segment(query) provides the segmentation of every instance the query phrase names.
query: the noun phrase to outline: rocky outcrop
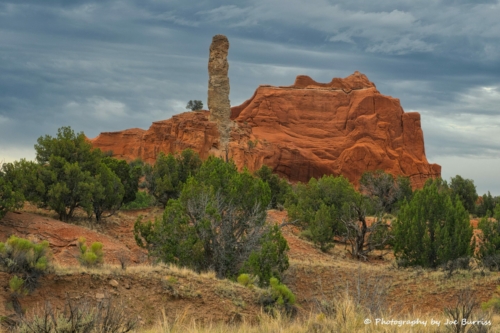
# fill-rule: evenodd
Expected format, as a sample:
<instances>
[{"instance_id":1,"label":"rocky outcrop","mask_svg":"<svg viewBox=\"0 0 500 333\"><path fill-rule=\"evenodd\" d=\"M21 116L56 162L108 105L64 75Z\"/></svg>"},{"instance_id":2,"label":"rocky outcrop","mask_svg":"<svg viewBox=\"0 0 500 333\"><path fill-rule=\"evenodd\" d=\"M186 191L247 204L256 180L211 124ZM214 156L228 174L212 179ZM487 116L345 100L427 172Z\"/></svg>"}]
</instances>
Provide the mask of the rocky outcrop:
<instances>
[{"instance_id":1,"label":"rocky outcrop","mask_svg":"<svg viewBox=\"0 0 500 333\"><path fill-rule=\"evenodd\" d=\"M227 59L229 44L227 37L223 35L214 36L210 47L208 67L209 78L208 87L208 106L210 113L210 121L216 122L219 130L222 145L221 149L226 149L228 141L231 124L230 118L231 110L229 98L230 87L228 73L229 65Z\"/></svg>"},{"instance_id":2,"label":"rocky outcrop","mask_svg":"<svg viewBox=\"0 0 500 333\"><path fill-rule=\"evenodd\" d=\"M325 174L343 175L356 185L363 171L382 169L395 175L409 176L414 187L421 187L427 178L440 176L441 168L438 164L429 164L425 155L424 143L419 114L415 112L405 113L398 99L380 94L373 83L363 74L356 72L349 77L342 79L335 78L329 83L318 83L306 76L298 76L293 86L279 87L264 85L258 87L252 98L240 105L231 109L231 119L235 125L231 129L228 145L229 154L240 168L246 167L251 171L258 169L264 164L270 166L275 172L291 181L307 181L312 177L320 177ZM112 133L103 133L91 141L93 145L107 151L112 150L115 157L129 160L140 157L149 162L153 162L160 151L174 152L191 147L204 158L211 154L220 155L221 144L217 123L209 120L209 112L184 113L160 122L156 122L146 131L135 129Z\"/></svg>"},{"instance_id":3,"label":"rocky outcrop","mask_svg":"<svg viewBox=\"0 0 500 333\"><path fill-rule=\"evenodd\" d=\"M415 187L421 187L427 178L440 176L441 169L439 165L428 163L425 154L423 135L419 113L405 113L402 108L398 99L380 94L373 83L363 74L356 72L345 79L334 79L329 83L324 84L318 83L306 76L298 76L293 86L284 87L260 86L252 98L233 110L232 117L239 124L247 124L251 129L250 139L258 143L255 148L247 149L237 148L235 139L231 142L234 159L254 170L264 163L272 168L275 172L292 180L306 181L312 177L319 177L325 174L343 175L356 184L364 171L381 169L396 175L405 175L410 177Z\"/></svg>"},{"instance_id":4,"label":"rocky outcrop","mask_svg":"<svg viewBox=\"0 0 500 333\"><path fill-rule=\"evenodd\" d=\"M94 147L97 147L106 152L112 152L112 156L118 158L130 161L136 158L140 158L149 163L154 163L158 154L161 152L168 153L181 151L185 149L190 148L198 152L202 158L206 158L210 154L214 154L219 152L219 133L217 127L217 123L209 121L209 111L203 111L196 112L187 112L176 115L167 120L153 122L151 126L148 130L144 130L135 128L117 132L106 132L102 133L97 137L90 140Z\"/></svg>"}]
</instances>

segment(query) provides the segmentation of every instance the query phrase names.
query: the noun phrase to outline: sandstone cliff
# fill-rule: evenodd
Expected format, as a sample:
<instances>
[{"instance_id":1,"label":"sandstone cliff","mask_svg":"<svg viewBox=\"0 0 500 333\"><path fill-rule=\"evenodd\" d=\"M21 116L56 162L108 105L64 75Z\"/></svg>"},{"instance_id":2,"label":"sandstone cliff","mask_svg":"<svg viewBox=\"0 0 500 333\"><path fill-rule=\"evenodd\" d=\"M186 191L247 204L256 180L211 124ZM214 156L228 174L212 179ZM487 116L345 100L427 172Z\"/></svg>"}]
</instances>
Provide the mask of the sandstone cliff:
<instances>
[{"instance_id":1,"label":"sandstone cliff","mask_svg":"<svg viewBox=\"0 0 500 333\"><path fill-rule=\"evenodd\" d=\"M298 76L293 86L279 87L263 85L258 87L251 99L231 109L231 119L236 125L231 130L229 144L229 154L240 168L246 167L251 171L258 169L264 164L270 166L275 172L291 181L307 181L312 177L319 177L325 174L344 175L355 185L364 171L381 169L396 175L405 175L410 177L414 187L421 187L427 178L440 176L441 167L436 164L429 164L425 155L423 135L419 113L405 113L398 99L381 95L365 75L356 72L345 79L333 79L330 83L320 84L306 76ZM174 152L191 147L204 158L211 154L223 156L217 122L210 122L208 111L183 113L166 120L154 123L147 131L134 129L111 133L103 133L91 141L93 145L105 151L112 150L115 157L129 160L140 157L148 162L153 162L159 152Z\"/></svg>"}]
</instances>

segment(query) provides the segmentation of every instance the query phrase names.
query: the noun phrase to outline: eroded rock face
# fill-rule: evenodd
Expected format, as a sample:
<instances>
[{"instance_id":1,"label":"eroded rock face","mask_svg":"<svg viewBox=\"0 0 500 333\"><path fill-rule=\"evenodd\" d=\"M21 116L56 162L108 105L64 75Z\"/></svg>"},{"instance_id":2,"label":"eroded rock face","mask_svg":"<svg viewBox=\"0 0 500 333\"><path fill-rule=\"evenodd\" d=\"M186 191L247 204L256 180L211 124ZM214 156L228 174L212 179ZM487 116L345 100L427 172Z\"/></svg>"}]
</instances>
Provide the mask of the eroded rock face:
<instances>
[{"instance_id":1,"label":"eroded rock face","mask_svg":"<svg viewBox=\"0 0 500 333\"><path fill-rule=\"evenodd\" d=\"M235 124L231 129L228 145L229 153L240 169L246 166L251 172L266 164L276 172L292 181L306 182L312 177L320 177L325 174L343 175L356 185L364 171L381 169L396 175L409 176L414 187L422 187L427 178L440 176L441 168L438 164L429 164L426 158L419 113L405 113L398 99L381 95L365 75L357 72L344 79L337 78L326 84L318 83L306 76L298 76L293 86L284 87L260 86L251 98L241 105L231 109L231 118ZM112 133L103 133L91 141L93 145L105 151L112 150L115 157L131 160L138 157L152 163L160 151L174 152L191 147L204 158L211 154L220 155L220 138L216 123L209 121L207 111L196 113L191 112L177 115L168 120L155 122L147 132L135 129Z\"/></svg>"},{"instance_id":2,"label":"eroded rock face","mask_svg":"<svg viewBox=\"0 0 500 333\"><path fill-rule=\"evenodd\" d=\"M90 140L94 147L99 147L103 152L112 151L112 156L129 161L139 158L149 163L155 163L158 153L163 152L167 154L184 150L190 148L199 153L202 158L207 158L209 154L219 150L219 134L216 123L209 121L209 111L201 111L199 112L187 112L174 116L167 120L154 122L148 130L144 130L135 128L117 132L104 132L94 139Z\"/></svg>"},{"instance_id":3,"label":"eroded rock face","mask_svg":"<svg viewBox=\"0 0 500 333\"><path fill-rule=\"evenodd\" d=\"M210 47L208 67L209 78L208 87L208 106L210 113L210 121L216 122L220 133L222 146L221 149L225 149L228 142L231 122L230 121L231 110L229 98L230 87L228 73L229 65L227 59L229 44L227 37L223 35L214 36Z\"/></svg>"},{"instance_id":4,"label":"eroded rock face","mask_svg":"<svg viewBox=\"0 0 500 333\"><path fill-rule=\"evenodd\" d=\"M235 155L235 160L242 161L253 169L265 164L273 168L275 172L292 180L307 181L312 177L320 177L324 174L344 175L352 182L356 184L364 171L381 169L392 174L410 176L414 187L422 187L427 178L440 176L441 166L434 164L429 164L425 155L423 134L418 113L405 113L402 108L398 99L380 94L373 83L363 74L357 72L344 79L333 79L330 83L320 84L306 76L298 76L294 85L287 87L260 86L252 98L233 110L232 117L238 124L245 123L251 127L251 139L261 142L252 150L237 148L232 141L232 151Z\"/></svg>"}]
</instances>

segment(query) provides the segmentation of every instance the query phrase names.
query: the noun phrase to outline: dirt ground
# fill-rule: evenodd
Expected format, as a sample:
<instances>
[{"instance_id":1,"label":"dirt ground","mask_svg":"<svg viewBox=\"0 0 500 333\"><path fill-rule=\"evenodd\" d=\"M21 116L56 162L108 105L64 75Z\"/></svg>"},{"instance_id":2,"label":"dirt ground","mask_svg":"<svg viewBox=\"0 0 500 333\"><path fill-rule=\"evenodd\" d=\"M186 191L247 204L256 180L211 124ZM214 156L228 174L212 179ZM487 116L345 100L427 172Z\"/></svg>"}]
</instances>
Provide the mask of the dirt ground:
<instances>
[{"instance_id":1,"label":"dirt ground","mask_svg":"<svg viewBox=\"0 0 500 333\"><path fill-rule=\"evenodd\" d=\"M185 315L192 316L201 321L247 322L257 320L261 310L258 304L259 291L245 288L233 282L217 280L211 273L199 275L187 270L148 265L147 253L136 245L133 235L133 224L141 214L146 220L161 216L162 211L158 208L132 211L120 211L114 216L108 217L102 225L92 225L83 217L77 218L74 224L63 223L55 219L54 214L28 205L22 212L16 213L9 212L0 222L0 241L4 241L12 234L38 241L48 239L56 267L54 272L42 278L39 287L31 294L20 298L21 305L28 310L41 306L47 301L62 309L66 300L87 298L93 300L111 298L136 315L143 325L152 324L163 312L170 318ZM392 255L374 256L364 263L350 257L345 244L338 244L326 254L322 252L309 242L299 237L300 232L296 227L289 225L282 229L289 246L290 267L283 280L297 296L299 313L308 313L318 309L320 304L331 301L342 295L348 294L367 306L378 306L391 313L442 314L445 307L455 306L460 289L471 288L478 302L483 302L490 299L500 281L499 273L474 269L456 272L450 278L441 270L397 269ZM77 241L82 235L89 242L102 241L107 265L102 269L90 270L79 267L76 257L78 253ZM12 313L8 283L11 275L0 272L0 314ZM286 212L271 210L268 214L268 223L281 223L286 221ZM120 269L119 262L125 262L126 270Z\"/></svg>"}]
</instances>

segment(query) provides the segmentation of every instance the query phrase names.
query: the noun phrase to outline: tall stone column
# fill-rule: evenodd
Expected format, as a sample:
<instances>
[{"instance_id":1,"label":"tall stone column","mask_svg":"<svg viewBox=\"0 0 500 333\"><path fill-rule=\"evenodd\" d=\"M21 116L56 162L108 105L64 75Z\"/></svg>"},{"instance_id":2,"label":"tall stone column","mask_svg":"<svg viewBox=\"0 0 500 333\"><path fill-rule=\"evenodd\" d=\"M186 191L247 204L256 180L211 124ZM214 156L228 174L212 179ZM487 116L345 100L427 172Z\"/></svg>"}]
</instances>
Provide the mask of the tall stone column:
<instances>
[{"instance_id":1,"label":"tall stone column","mask_svg":"<svg viewBox=\"0 0 500 333\"><path fill-rule=\"evenodd\" d=\"M223 35L214 35L210 48L208 67L209 78L208 87L208 108L210 112L209 120L217 122L221 140L221 150L226 150L229 139L231 121L230 120L231 109L230 105L229 96L230 88L228 74L229 65L227 59L229 44L227 37Z\"/></svg>"}]
</instances>

